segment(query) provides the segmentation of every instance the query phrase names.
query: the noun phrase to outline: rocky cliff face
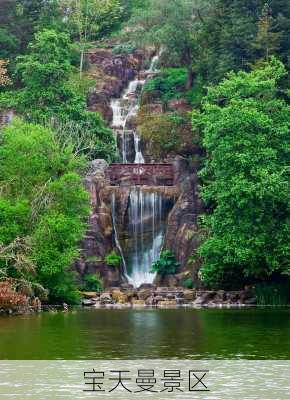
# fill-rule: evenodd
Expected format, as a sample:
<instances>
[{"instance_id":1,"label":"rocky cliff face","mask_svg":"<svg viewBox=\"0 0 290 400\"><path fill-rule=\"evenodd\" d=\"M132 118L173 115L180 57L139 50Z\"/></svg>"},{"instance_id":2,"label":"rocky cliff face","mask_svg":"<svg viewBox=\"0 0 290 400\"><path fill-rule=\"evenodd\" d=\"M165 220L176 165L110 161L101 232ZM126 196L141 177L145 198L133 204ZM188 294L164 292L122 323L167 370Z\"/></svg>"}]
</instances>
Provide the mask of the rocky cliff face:
<instances>
[{"instance_id":1,"label":"rocky cliff face","mask_svg":"<svg viewBox=\"0 0 290 400\"><path fill-rule=\"evenodd\" d=\"M121 55L117 55L112 52L112 49L92 49L87 54L87 61L90 66L89 74L96 80L96 86L94 90L89 93L87 103L89 111L93 111L100 112L104 119L111 123L112 117L112 110L110 106L110 103L113 98L119 97L124 88L127 86L128 82L134 78L141 69L143 69L146 62L150 57L150 51L136 51L131 54Z\"/></svg>"},{"instance_id":2,"label":"rocky cliff face","mask_svg":"<svg viewBox=\"0 0 290 400\"><path fill-rule=\"evenodd\" d=\"M168 286L179 286L185 279L192 278L193 282L198 283L198 278L197 274L199 268L198 261L191 261L199 246L201 240L197 222L198 215L202 213L202 205L198 191L198 182L196 170L184 159L178 157L175 161L175 174L179 189L180 194L173 208L168 217L164 248L173 252L181 266L178 274L165 277L164 279L159 278L158 284Z\"/></svg>"},{"instance_id":3,"label":"rocky cliff face","mask_svg":"<svg viewBox=\"0 0 290 400\"><path fill-rule=\"evenodd\" d=\"M130 240L135 240L130 233L131 220L130 209L131 193L133 189L129 186L111 186L106 178L106 170L108 166L104 160L94 160L91 164L91 168L85 179L85 185L90 195L92 210L89 219L87 232L81 244L81 258L74 264L79 276L80 283L86 274L92 274L99 273L102 279L105 288L118 286L127 282L124 269L108 266L105 261L106 256L113 250L120 254L127 254L129 248L135 249L135 244L130 245ZM151 200L151 194L163 197L164 216L166 216L176 201L180 194L178 185L169 187L163 186L145 186L141 189L144 196L144 201L147 197ZM147 223L144 219L144 247L146 244L146 235L152 236L150 229L154 228L151 221ZM122 246L122 252L120 252L119 242Z\"/></svg>"},{"instance_id":4,"label":"rocky cliff face","mask_svg":"<svg viewBox=\"0 0 290 400\"><path fill-rule=\"evenodd\" d=\"M105 171L108 166L104 160L94 160L91 169L85 180L86 187L91 197L92 211L89 219L87 232L81 244L81 257L76 264L76 268L79 273L81 280L86 274L99 273L104 283L104 287L114 287L127 282L122 269L106 265L105 258L112 250L119 252L114 229L112 211L115 212L115 226L125 254L130 238L128 232L130 221L128 212L130 203L131 188L127 186L111 187L107 181ZM185 279L192 278L194 282L198 282L197 272L199 267L198 262L191 262L191 257L195 254L200 242L200 233L197 226L197 218L202 210L202 205L198 195L198 185L196 173L185 159L178 157L174 162L176 185L172 187L159 186L153 187L142 187L143 193L160 193L168 204L169 213L165 227L164 249L169 249L174 253L181 266L177 274L157 278L155 283L159 286L180 286ZM115 200L115 210L111 206L113 193Z\"/></svg>"},{"instance_id":5,"label":"rocky cliff face","mask_svg":"<svg viewBox=\"0 0 290 400\"><path fill-rule=\"evenodd\" d=\"M126 282L121 269L107 265L104 258L115 248L114 239L114 235L109 195L107 189L107 183L105 175L105 170L108 165L104 160L96 160L91 163L91 168L85 179L85 185L90 195L92 210L88 222L88 228L85 236L81 244L81 258L76 262L75 267L79 275L80 282L86 274L92 274L99 273L102 279L104 287L109 287L118 285L121 283Z\"/></svg>"}]
</instances>

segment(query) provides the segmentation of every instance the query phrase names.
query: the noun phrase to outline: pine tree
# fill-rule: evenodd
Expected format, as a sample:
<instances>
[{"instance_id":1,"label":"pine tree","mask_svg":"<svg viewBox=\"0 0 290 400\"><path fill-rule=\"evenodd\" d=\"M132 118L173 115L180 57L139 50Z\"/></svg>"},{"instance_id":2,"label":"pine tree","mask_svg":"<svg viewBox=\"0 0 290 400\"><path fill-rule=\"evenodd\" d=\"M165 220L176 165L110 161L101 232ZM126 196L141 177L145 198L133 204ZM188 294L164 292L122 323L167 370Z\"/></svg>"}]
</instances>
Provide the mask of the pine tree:
<instances>
[{"instance_id":1,"label":"pine tree","mask_svg":"<svg viewBox=\"0 0 290 400\"><path fill-rule=\"evenodd\" d=\"M269 61L270 56L275 54L279 50L281 39L281 32L275 32L274 29L275 24L275 20L272 15L272 10L268 3L265 3L264 7L263 7L261 15L257 23L257 29L258 27L257 35L256 39L254 43L254 48L258 49L258 55L262 61Z\"/></svg>"}]
</instances>

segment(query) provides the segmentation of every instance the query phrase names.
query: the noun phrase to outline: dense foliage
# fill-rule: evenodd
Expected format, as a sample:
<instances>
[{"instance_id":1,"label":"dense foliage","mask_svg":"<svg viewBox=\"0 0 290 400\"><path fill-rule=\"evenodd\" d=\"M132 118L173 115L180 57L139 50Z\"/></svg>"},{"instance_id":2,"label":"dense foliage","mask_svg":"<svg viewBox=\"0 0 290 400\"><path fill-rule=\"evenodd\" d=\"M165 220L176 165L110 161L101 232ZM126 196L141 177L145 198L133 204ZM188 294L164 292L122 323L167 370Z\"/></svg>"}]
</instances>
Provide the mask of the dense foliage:
<instances>
[{"instance_id":1,"label":"dense foliage","mask_svg":"<svg viewBox=\"0 0 290 400\"><path fill-rule=\"evenodd\" d=\"M147 7L136 12L132 20L132 28L131 37L138 43L153 43L162 49L161 63L165 66L184 67L188 70L187 88L191 87L197 77L201 77L203 81L217 82L224 77L226 72L233 70L249 69L251 65L268 58L272 55L278 56L284 63L288 63L289 48L290 18L290 6L288 0L273 0L269 2L262 0L216 0L212 1L198 0L153 0L148 2Z\"/></svg>"},{"instance_id":2,"label":"dense foliage","mask_svg":"<svg viewBox=\"0 0 290 400\"><path fill-rule=\"evenodd\" d=\"M152 264L151 271L153 273L159 273L160 275L175 274L179 268L179 264L176 260L175 256L172 252L168 250L165 250L161 252L161 254L159 260L158 260Z\"/></svg>"},{"instance_id":3,"label":"dense foliage","mask_svg":"<svg viewBox=\"0 0 290 400\"><path fill-rule=\"evenodd\" d=\"M156 159L163 159L169 154L181 154L185 151L186 153L186 147L187 143L190 145L192 141L192 136L191 132L190 119L187 115L180 115L174 112L150 114L145 106L139 115L138 122L138 130L143 140L145 140L147 145L147 152L151 154Z\"/></svg>"},{"instance_id":4,"label":"dense foliage","mask_svg":"<svg viewBox=\"0 0 290 400\"><path fill-rule=\"evenodd\" d=\"M72 47L68 34L46 29L36 34L34 41L29 44L29 53L24 56L19 57L16 69L22 84L21 89L3 93L0 97L0 105L15 109L29 121L56 126L62 137L67 136L67 128L69 124L70 137L76 148L93 157L105 158L110 162L114 157L115 142L111 131L106 127L99 114L86 111L86 101L85 94L80 91L78 85L73 85L70 81L73 70L71 63Z\"/></svg>"},{"instance_id":5,"label":"dense foliage","mask_svg":"<svg viewBox=\"0 0 290 400\"><path fill-rule=\"evenodd\" d=\"M187 77L185 68L168 68L163 70L160 74L147 82L144 88L144 92L156 92L162 101L166 102L171 99L181 97L184 95Z\"/></svg>"},{"instance_id":6,"label":"dense foliage","mask_svg":"<svg viewBox=\"0 0 290 400\"><path fill-rule=\"evenodd\" d=\"M48 293L50 301L77 301L77 290L70 267L78 254L78 243L84 232L88 206L87 196L82 185L80 175L88 159L103 158L110 162L115 159L115 138L99 114L87 111L87 93L95 83L86 76L85 52L94 46L100 47L111 35L113 54L123 56L144 45L155 46L160 55L160 73L145 84L141 110L137 119L138 130L155 160L178 154L189 158L206 153L201 175L202 195L207 210L200 228L206 234L199 253L204 263L200 274L206 286L230 288L256 282L262 305L270 295L260 281L283 286L290 272L287 256L289 237L289 190L286 166L289 149L289 110L287 92L289 63L290 3L285 0L104 0L1 0L0 5L0 111L14 109L21 118L0 133L0 276L9 280L12 290L21 290L26 295L44 296ZM178 266L172 253L166 250L152 268L161 274L176 273ZM100 290L99 276L89 276L85 278L86 289ZM122 263L119 254L111 253L106 258L107 265L118 266ZM183 111L174 109L174 100L186 99L188 103ZM192 114L194 136L191 129L188 105L195 108ZM150 101L158 103L153 113L150 107ZM203 149L191 150L202 142Z\"/></svg>"},{"instance_id":7,"label":"dense foliage","mask_svg":"<svg viewBox=\"0 0 290 400\"><path fill-rule=\"evenodd\" d=\"M1 190L0 205L0 243L4 246L10 246L0 259L1 271L19 281L26 281L39 284L49 291L50 300L65 300L73 303L77 298L77 293L72 273L69 270L71 263L78 254L77 245L84 232L85 226L85 219L88 213L88 196L82 185L78 172L84 165L84 160L74 155L70 146L64 148L59 145L52 131L37 125L28 124L16 119L12 125L4 129L1 135L0 158L0 186ZM7 254L18 254L17 259L21 261L19 265L15 261L15 257L7 258ZM16 242L13 246L10 244L22 237L24 242Z\"/></svg>"},{"instance_id":8,"label":"dense foliage","mask_svg":"<svg viewBox=\"0 0 290 400\"><path fill-rule=\"evenodd\" d=\"M199 250L205 261L201 273L202 279L208 284L214 287L242 281L246 278L264 279L275 274L289 275L290 269L288 254L289 246L289 178L287 167L289 151L289 132L290 108L280 96L278 82L287 74L282 64L273 58L270 63L250 73L240 72L236 74L232 73L216 87L210 89L204 100L201 113L193 112L193 124L200 127L204 135L203 142L208 154L204 168L201 173L204 183L202 195L210 211L205 220L209 235Z\"/></svg>"},{"instance_id":9,"label":"dense foliage","mask_svg":"<svg viewBox=\"0 0 290 400\"><path fill-rule=\"evenodd\" d=\"M88 274L84 276L84 284L81 288L82 290L87 291L100 292L103 290L102 281L100 275L96 274Z\"/></svg>"}]
</instances>

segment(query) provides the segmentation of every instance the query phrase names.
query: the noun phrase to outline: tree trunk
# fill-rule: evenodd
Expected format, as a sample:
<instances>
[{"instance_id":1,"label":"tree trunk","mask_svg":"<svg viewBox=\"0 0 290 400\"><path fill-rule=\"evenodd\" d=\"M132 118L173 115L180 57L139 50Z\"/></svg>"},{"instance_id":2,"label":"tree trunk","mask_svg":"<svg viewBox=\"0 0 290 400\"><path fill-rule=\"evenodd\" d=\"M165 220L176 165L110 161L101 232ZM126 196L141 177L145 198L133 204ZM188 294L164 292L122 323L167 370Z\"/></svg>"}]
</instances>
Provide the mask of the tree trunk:
<instances>
[{"instance_id":1,"label":"tree trunk","mask_svg":"<svg viewBox=\"0 0 290 400\"><path fill-rule=\"evenodd\" d=\"M82 79L83 66L84 60L84 49L83 47L81 51L80 66L79 70L80 74L80 79Z\"/></svg>"},{"instance_id":2,"label":"tree trunk","mask_svg":"<svg viewBox=\"0 0 290 400\"><path fill-rule=\"evenodd\" d=\"M186 85L186 89L189 90L192 88L194 80L194 76L195 78L194 71L193 73L192 67L188 67L188 73Z\"/></svg>"}]
</instances>

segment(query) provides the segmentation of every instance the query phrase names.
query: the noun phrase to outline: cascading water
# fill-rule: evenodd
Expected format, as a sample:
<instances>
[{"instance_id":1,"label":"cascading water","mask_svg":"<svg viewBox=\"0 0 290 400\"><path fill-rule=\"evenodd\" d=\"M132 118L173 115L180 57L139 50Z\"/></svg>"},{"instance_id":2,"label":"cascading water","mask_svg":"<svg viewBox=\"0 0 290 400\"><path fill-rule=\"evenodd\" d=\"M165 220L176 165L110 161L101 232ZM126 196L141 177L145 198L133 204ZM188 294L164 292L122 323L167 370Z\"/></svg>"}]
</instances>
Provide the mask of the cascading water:
<instances>
[{"instance_id":1,"label":"cascading water","mask_svg":"<svg viewBox=\"0 0 290 400\"><path fill-rule=\"evenodd\" d=\"M126 261L124 255L122 247L119 240L119 237L117 229L116 216L116 199L115 192L113 192L111 198L112 215L113 229L114 230L115 242L121 256L123 264L124 272L127 275Z\"/></svg>"},{"instance_id":2,"label":"cascading water","mask_svg":"<svg viewBox=\"0 0 290 400\"><path fill-rule=\"evenodd\" d=\"M122 257L125 270L128 279L130 283L137 287L144 283L153 283L156 274L150 272L152 263L158 259L161 251L163 242L166 212L165 200L159 191L149 192L141 187L132 187L130 191L127 214L127 238L123 240L124 244L122 247L117 231L116 218L115 194L113 195L112 202L113 222L115 233L115 241ZM138 99L138 93L147 81L136 79L129 83L128 87L124 92L121 98L112 100L111 105L113 112L113 119L112 126L118 140L122 161L124 163L133 162L137 164L144 164L145 160L141 149L140 138L135 130L127 129L127 123L130 117L137 115L139 106ZM149 69L143 75L150 77L156 72L156 66L158 62L159 54L152 59ZM131 154L128 143L132 143L132 139L134 144L134 155Z\"/></svg>"},{"instance_id":3,"label":"cascading water","mask_svg":"<svg viewBox=\"0 0 290 400\"><path fill-rule=\"evenodd\" d=\"M134 79L129 83L128 87L124 92L121 98L111 100L111 106L113 113L112 127L120 144L119 147L121 158L123 163L133 162L136 163L144 163L145 161L140 148L140 139L135 131L126 127L129 119L137 115L139 107L139 94L146 82L144 79ZM160 56L159 54L152 58L149 68L143 75L151 76L157 71L156 67ZM135 156L133 160L129 160L130 156L128 153L129 149L128 142L130 142L130 136L133 137Z\"/></svg>"},{"instance_id":4,"label":"cascading water","mask_svg":"<svg viewBox=\"0 0 290 400\"><path fill-rule=\"evenodd\" d=\"M166 213L163 195L157 192L148 193L141 188L135 187L131 189L130 198L130 202L128 210L128 227L129 239L127 245L127 271L129 282L137 287L144 283L153 283L156 274L150 272L152 264L158 259L162 247L164 235L165 217Z\"/></svg>"}]
</instances>

